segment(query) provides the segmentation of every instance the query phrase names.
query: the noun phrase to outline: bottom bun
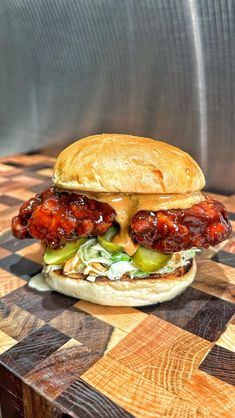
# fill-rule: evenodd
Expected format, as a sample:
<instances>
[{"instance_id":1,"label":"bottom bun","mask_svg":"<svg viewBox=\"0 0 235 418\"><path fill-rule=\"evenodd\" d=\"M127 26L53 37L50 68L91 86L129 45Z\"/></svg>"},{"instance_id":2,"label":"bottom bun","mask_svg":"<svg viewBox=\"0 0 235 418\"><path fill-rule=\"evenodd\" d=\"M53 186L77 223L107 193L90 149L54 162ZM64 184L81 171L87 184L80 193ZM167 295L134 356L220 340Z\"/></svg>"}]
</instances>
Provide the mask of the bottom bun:
<instances>
[{"instance_id":1,"label":"bottom bun","mask_svg":"<svg viewBox=\"0 0 235 418\"><path fill-rule=\"evenodd\" d=\"M90 282L84 278L74 278L66 276L55 270L46 274L46 279L49 286L53 289L59 292L72 297L92 302L97 304L113 306L143 306L165 301L172 299L181 293L192 283L196 273L196 264L195 260L191 260L189 268L181 276L177 276L172 273L165 274L164 277L152 278L143 279L117 280L110 280Z\"/></svg>"}]
</instances>

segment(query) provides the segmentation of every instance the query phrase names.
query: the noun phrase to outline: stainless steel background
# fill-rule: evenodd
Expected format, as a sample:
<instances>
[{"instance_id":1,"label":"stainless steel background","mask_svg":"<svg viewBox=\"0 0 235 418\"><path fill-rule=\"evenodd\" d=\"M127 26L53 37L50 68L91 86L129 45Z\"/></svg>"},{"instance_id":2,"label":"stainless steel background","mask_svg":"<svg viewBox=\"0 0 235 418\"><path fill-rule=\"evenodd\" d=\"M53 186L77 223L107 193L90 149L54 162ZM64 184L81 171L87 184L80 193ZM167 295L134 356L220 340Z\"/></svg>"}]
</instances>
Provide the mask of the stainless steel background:
<instances>
[{"instance_id":1,"label":"stainless steel background","mask_svg":"<svg viewBox=\"0 0 235 418\"><path fill-rule=\"evenodd\" d=\"M124 132L163 139L190 152L200 163L207 177L207 188L232 193L235 189L235 143L234 139L235 123L234 112L235 90L234 78L235 64L235 0L58 0L0 0L0 154L37 149L46 144L53 144L55 155L64 143L89 134L100 132Z\"/></svg>"}]
</instances>

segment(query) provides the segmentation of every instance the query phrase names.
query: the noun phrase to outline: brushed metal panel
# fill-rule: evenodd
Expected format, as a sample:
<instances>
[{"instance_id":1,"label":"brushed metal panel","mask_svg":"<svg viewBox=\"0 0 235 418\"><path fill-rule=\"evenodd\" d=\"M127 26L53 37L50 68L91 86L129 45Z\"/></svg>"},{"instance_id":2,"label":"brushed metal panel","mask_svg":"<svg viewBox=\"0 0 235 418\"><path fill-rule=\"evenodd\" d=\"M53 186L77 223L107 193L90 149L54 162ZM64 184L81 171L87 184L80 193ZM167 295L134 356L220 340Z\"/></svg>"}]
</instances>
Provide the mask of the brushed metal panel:
<instances>
[{"instance_id":1,"label":"brushed metal panel","mask_svg":"<svg viewBox=\"0 0 235 418\"><path fill-rule=\"evenodd\" d=\"M55 144L55 154L60 144L85 135L100 132L124 132L163 139L188 151L198 160L207 176L207 187L229 193L234 192L235 162L235 142L233 136L235 125L233 114L235 95L234 74L235 4L233 0L56 0L0 0L0 154L36 149L47 144Z\"/></svg>"}]
</instances>

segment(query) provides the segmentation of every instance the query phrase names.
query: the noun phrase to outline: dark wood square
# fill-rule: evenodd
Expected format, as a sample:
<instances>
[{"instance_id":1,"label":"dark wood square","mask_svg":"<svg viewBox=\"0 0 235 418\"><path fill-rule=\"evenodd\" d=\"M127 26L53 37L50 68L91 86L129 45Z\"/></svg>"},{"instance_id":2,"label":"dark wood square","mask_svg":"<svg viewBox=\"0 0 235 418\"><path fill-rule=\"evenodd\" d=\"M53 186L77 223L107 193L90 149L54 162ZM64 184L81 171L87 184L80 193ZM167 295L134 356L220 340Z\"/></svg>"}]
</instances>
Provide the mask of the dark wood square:
<instances>
[{"instance_id":1,"label":"dark wood square","mask_svg":"<svg viewBox=\"0 0 235 418\"><path fill-rule=\"evenodd\" d=\"M230 384L235 385L235 353L217 345L215 345L205 358L201 364L199 369Z\"/></svg>"},{"instance_id":2,"label":"dark wood square","mask_svg":"<svg viewBox=\"0 0 235 418\"><path fill-rule=\"evenodd\" d=\"M20 342L1 355L0 356L0 363L8 365L12 372L20 376L23 376L31 370L44 359L51 355L55 351L69 340L68 336L53 328L48 324L33 332Z\"/></svg>"},{"instance_id":3,"label":"dark wood square","mask_svg":"<svg viewBox=\"0 0 235 418\"><path fill-rule=\"evenodd\" d=\"M59 404L63 405L73 417L90 418L130 418L134 416L113 402L107 397L101 393L96 390L88 384L80 379L79 379L74 383L64 392L56 399Z\"/></svg>"},{"instance_id":4,"label":"dark wood square","mask_svg":"<svg viewBox=\"0 0 235 418\"><path fill-rule=\"evenodd\" d=\"M1 268L6 270L15 275L27 281L29 280L35 275L41 271L42 267L42 266L30 260L20 256L16 254L13 254L6 257L1 260Z\"/></svg>"},{"instance_id":5,"label":"dark wood square","mask_svg":"<svg viewBox=\"0 0 235 418\"><path fill-rule=\"evenodd\" d=\"M31 288L26 285L6 295L2 300L7 303L13 303L18 306L27 311L32 313L41 319L48 322L49 321L63 312L75 303L77 302L77 299L72 298L56 292L46 291L48 292L39 292Z\"/></svg>"},{"instance_id":6,"label":"dark wood square","mask_svg":"<svg viewBox=\"0 0 235 418\"><path fill-rule=\"evenodd\" d=\"M102 353L106 350L109 340L113 330L112 326L98 319L87 313L81 311L74 307L71 307L53 319L50 323L52 326L58 329L71 337L76 339L83 344L97 352Z\"/></svg>"},{"instance_id":7,"label":"dark wood square","mask_svg":"<svg viewBox=\"0 0 235 418\"><path fill-rule=\"evenodd\" d=\"M213 255L212 260L217 262L220 263L225 264L232 267L235 267L235 254L231 253L232 252L222 251L223 250L219 251Z\"/></svg>"},{"instance_id":8,"label":"dark wood square","mask_svg":"<svg viewBox=\"0 0 235 418\"><path fill-rule=\"evenodd\" d=\"M27 247L38 241L39 240L33 239L26 239L20 240L14 237L9 240L5 242L3 242L1 246L6 249L12 252L16 252L22 249L23 248Z\"/></svg>"}]
</instances>

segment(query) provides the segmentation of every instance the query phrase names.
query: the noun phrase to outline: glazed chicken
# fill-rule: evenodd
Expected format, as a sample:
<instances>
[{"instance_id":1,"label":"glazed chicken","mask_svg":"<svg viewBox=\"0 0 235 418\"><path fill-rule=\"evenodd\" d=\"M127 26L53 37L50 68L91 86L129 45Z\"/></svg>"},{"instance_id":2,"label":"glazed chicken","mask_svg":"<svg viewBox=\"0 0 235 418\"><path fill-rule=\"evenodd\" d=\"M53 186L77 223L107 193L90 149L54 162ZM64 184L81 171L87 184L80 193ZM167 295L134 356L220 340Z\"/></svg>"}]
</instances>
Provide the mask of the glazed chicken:
<instances>
[{"instance_id":1,"label":"glazed chicken","mask_svg":"<svg viewBox=\"0 0 235 418\"><path fill-rule=\"evenodd\" d=\"M190 208L186 209L162 210L157 212L147 211L140 211L133 217L130 229L130 234L134 241L139 243L145 247L154 249L164 253L170 253L188 249L192 247L205 248L216 245L227 238L231 231L231 225L229 221L227 212L225 208L220 202L209 199L194 205Z\"/></svg>"},{"instance_id":2,"label":"glazed chicken","mask_svg":"<svg viewBox=\"0 0 235 418\"><path fill-rule=\"evenodd\" d=\"M20 239L32 237L40 240L47 245L53 248L57 248L63 246L64 242L70 240L75 240L79 236L83 237L88 236L95 236L104 234L114 221L115 212L108 204L99 202L73 193L59 192L54 188L50 188L44 192L35 196L23 204L20 209L19 215L12 219L12 231L15 236Z\"/></svg>"},{"instance_id":3,"label":"glazed chicken","mask_svg":"<svg viewBox=\"0 0 235 418\"><path fill-rule=\"evenodd\" d=\"M54 188L50 188L44 192L35 196L21 206L18 216L14 217L12 221L12 230L14 235L20 239L32 237L37 238L50 247L55 248L62 247L67 240L75 240L79 237L103 235L115 221L115 210L107 204L99 202L81 195L59 191ZM206 200L187 209L163 210L155 212L149 211L140 211L135 214L130 225L129 232L134 242L138 242L145 247L154 249L164 253L176 252L194 247L203 248L215 245L226 239L231 231L231 227L225 207L221 203L214 200L206 199Z\"/></svg>"}]
</instances>

